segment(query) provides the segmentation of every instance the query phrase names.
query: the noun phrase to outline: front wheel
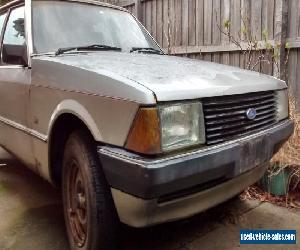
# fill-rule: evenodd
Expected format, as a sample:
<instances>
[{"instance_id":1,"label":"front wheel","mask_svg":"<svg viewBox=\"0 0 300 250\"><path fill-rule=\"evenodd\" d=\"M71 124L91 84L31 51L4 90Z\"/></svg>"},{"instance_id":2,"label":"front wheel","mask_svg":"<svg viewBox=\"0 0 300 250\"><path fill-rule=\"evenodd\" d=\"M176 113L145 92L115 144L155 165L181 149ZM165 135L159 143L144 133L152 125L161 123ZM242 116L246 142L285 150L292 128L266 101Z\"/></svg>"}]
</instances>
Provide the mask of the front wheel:
<instances>
[{"instance_id":1,"label":"front wheel","mask_svg":"<svg viewBox=\"0 0 300 250\"><path fill-rule=\"evenodd\" d=\"M67 232L71 249L84 249L89 250L108 249L112 249L116 248L116 241L118 225L118 220L116 212L109 188L101 168L96 151L96 147L91 137L83 131L76 131L70 135L65 145L63 160L62 188L63 198L64 213Z\"/></svg>"}]
</instances>

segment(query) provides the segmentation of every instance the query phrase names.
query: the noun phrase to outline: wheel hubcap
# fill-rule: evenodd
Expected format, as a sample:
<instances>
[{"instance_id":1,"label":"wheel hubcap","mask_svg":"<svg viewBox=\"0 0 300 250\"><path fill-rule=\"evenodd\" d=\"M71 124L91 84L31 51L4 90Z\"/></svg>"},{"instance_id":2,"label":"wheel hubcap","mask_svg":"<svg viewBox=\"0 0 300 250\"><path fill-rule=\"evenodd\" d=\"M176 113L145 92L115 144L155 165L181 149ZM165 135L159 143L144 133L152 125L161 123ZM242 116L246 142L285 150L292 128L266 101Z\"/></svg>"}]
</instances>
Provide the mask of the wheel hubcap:
<instances>
[{"instance_id":1,"label":"wheel hubcap","mask_svg":"<svg viewBox=\"0 0 300 250\"><path fill-rule=\"evenodd\" d=\"M82 176L80 169L75 161L72 161L68 167L69 171L68 182L68 192L67 196L68 208L68 214L71 232L73 238L75 242L79 247L83 246L86 240L87 236L87 206L86 193Z\"/></svg>"}]
</instances>

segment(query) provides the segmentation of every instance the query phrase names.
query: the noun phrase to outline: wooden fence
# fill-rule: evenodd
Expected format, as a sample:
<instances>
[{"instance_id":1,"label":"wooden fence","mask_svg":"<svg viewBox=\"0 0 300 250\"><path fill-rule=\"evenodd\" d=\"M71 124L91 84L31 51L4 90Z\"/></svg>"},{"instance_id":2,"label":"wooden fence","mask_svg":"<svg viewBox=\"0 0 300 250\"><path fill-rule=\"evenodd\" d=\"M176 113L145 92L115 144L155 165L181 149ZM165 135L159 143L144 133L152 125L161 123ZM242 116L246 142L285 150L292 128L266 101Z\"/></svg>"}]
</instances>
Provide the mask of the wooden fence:
<instances>
[{"instance_id":1,"label":"wooden fence","mask_svg":"<svg viewBox=\"0 0 300 250\"><path fill-rule=\"evenodd\" d=\"M285 44L287 41L290 47L290 52L288 68L288 82L296 97L300 95L300 1L296 0L104 0L107 2L127 8L131 12L138 18L163 48L171 54L181 56L187 56L191 58L206 60L245 68L245 55L241 52L239 48L229 41L229 38L220 31L227 19L230 23L230 32L237 40L240 31L245 25L249 27L251 34L256 38L260 45L260 49L265 49L265 44L263 40L266 33L268 39L271 44ZM286 51L283 45L280 53L279 66L278 70L272 63L260 63L253 69L271 75L279 75L284 79L283 70ZM298 107L300 110L300 101Z\"/></svg>"},{"instance_id":2,"label":"wooden fence","mask_svg":"<svg viewBox=\"0 0 300 250\"><path fill-rule=\"evenodd\" d=\"M296 98L297 110L300 111L300 1L296 0L290 0L288 6L288 16L287 35L287 39L293 49L292 49L289 57L288 78L288 82L293 93Z\"/></svg>"}]
</instances>

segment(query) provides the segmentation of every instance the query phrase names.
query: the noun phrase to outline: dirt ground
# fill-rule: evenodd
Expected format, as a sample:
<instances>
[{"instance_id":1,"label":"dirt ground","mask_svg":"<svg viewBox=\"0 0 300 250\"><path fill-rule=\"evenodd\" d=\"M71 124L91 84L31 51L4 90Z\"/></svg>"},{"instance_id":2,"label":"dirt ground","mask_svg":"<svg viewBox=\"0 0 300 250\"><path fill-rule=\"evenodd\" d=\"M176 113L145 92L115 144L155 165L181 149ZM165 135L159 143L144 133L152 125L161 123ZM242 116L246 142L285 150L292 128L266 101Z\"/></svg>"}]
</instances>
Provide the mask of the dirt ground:
<instances>
[{"instance_id":1,"label":"dirt ground","mask_svg":"<svg viewBox=\"0 0 300 250\"><path fill-rule=\"evenodd\" d=\"M291 246L275 245L255 246L251 245L239 246L239 230L252 228L277 229L295 229L300 232L300 211L290 210L265 203L254 201L242 201L238 199L234 199L226 203L190 219L146 229L133 229L122 225L121 236L121 249L205 249L211 250L222 249L230 250L235 249L300 249L300 244ZM29 249L57 250L68 249L64 226L60 193L39 177L32 173L23 166L10 158L6 153L0 149L0 249L14 249L18 250ZM2 165L5 161L8 165Z\"/></svg>"}]
</instances>

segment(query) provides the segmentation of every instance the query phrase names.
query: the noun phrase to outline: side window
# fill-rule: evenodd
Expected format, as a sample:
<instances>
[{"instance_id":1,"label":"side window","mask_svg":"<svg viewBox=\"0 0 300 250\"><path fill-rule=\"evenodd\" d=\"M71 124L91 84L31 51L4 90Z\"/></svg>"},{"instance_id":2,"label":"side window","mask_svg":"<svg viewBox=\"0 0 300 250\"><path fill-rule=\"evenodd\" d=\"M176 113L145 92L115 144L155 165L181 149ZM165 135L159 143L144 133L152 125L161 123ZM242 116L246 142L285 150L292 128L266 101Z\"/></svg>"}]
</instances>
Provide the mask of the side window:
<instances>
[{"instance_id":1,"label":"side window","mask_svg":"<svg viewBox=\"0 0 300 250\"><path fill-rule=\"evenodd\" d=\"M7 24L4 32L3 43L3 51L2 58L4 63L9 64L22 65L26 64L27 57L26 54L26 42L25 38L24 15L24 8L23 6L11 10Z\"/></svg>"}]
</instances>

